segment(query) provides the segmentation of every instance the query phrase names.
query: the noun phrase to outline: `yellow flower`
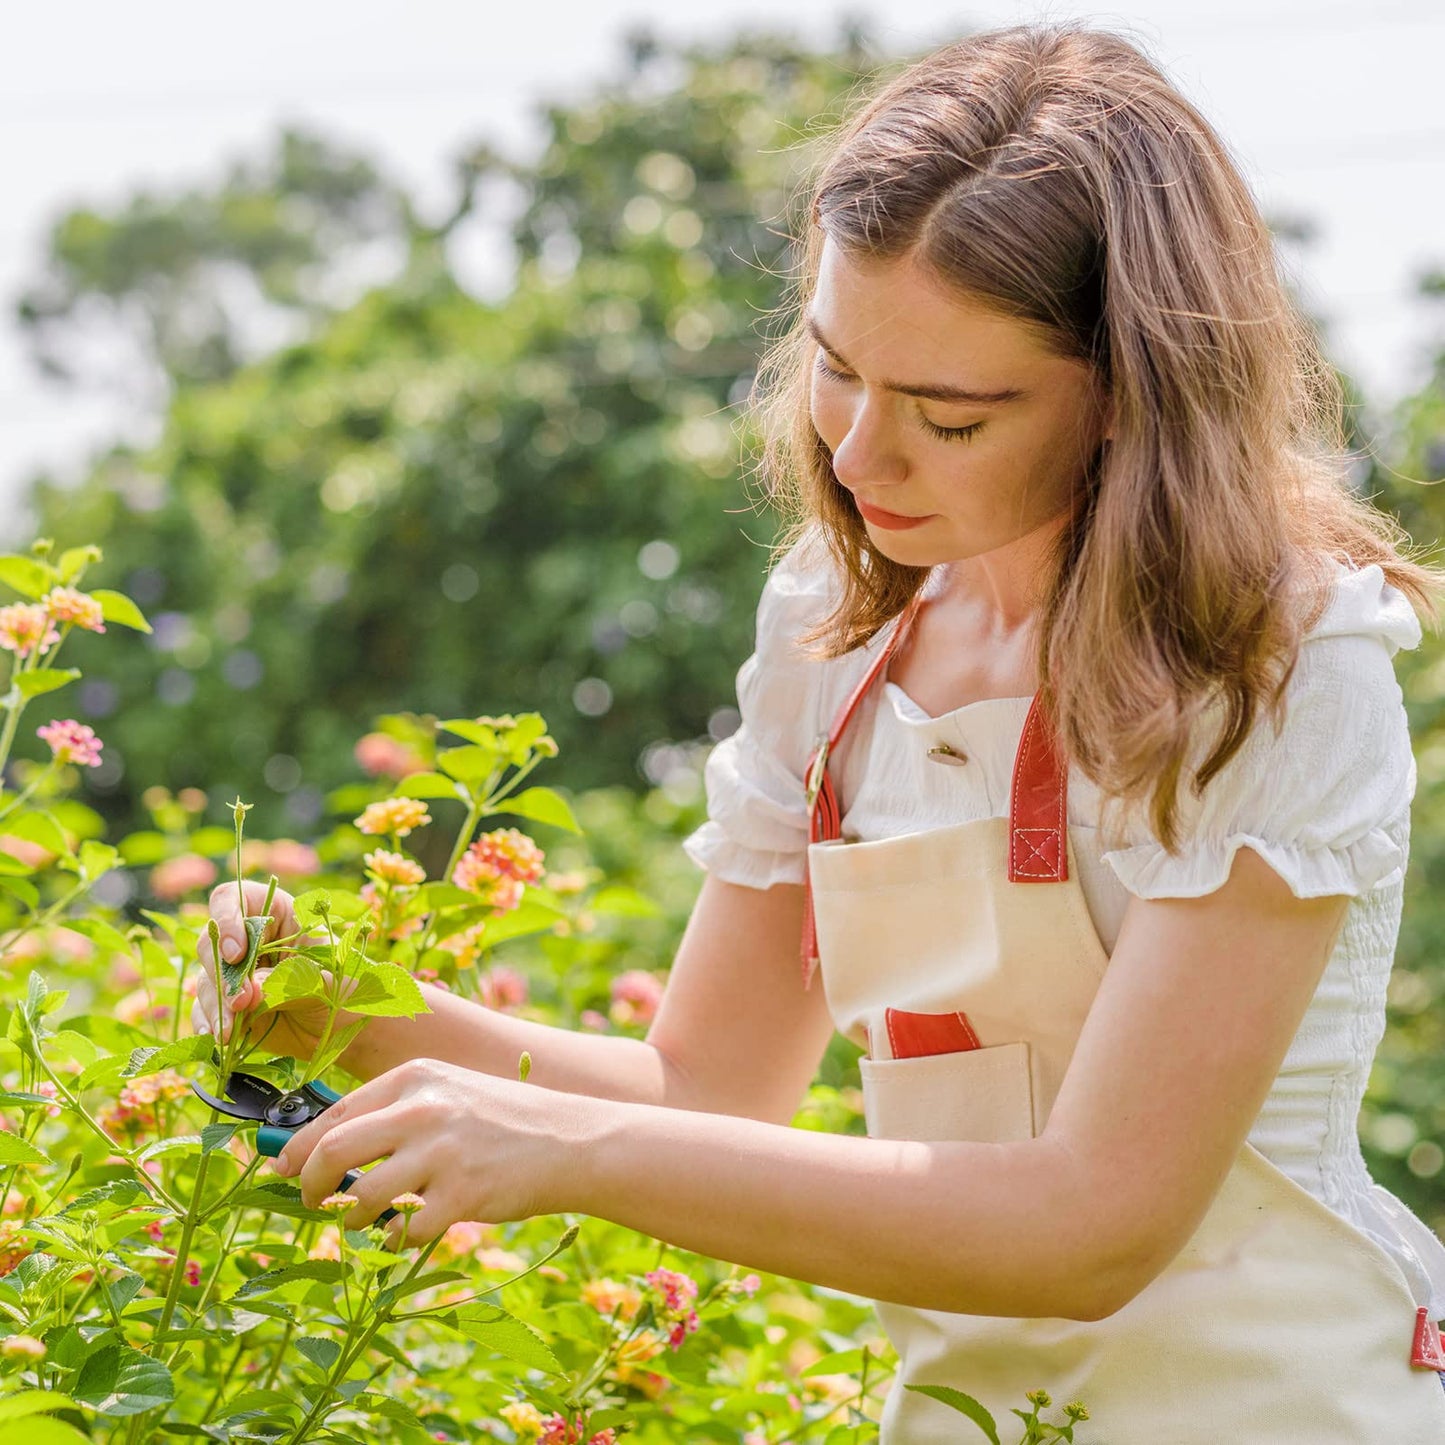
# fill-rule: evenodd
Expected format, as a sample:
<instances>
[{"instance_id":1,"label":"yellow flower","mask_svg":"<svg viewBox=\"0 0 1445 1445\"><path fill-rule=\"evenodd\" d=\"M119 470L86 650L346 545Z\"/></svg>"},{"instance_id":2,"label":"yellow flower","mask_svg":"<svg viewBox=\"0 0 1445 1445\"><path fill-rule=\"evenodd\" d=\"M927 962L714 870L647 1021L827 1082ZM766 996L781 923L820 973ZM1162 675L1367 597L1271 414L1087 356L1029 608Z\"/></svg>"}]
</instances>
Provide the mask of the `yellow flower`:
<instances>
[{"instance_id":1,"label":"yellow flower","mask_svg":"<svg viewBox=\"0 0 1445 1445\"><path fill-rule=\"evenodd\" d=\"M415 886L425 881L425 870L420 864L400 853L377 849L364 855L363 862L370 876L380 882L389 883L395 886Z\"/></svg>"},{"instance_id":2,"label":"yellow flower","mask_svg":"<svg viewBox=\"0 0 1445 1445\"><path fill-rule=\"evenodd\" d=\"M498 1412L502 1419L519 1435L532 1436L540 1434L543 1423L543 1418L540 1412L528 1402L518 1401L502 1407Z\"/></svg>"},{"instance_id":3,"label":"yellow flower","mask_svg":"<svg viewBox=\"0 0 1445 1445\"><path fill-rule=\"evenodd\" d=\"M354 822L361 832L374 835L393 834L399 837L405 837L414 829L432 822L424 800L402 797L385 799L368 805Z\"/></svg>"}]
</instances>

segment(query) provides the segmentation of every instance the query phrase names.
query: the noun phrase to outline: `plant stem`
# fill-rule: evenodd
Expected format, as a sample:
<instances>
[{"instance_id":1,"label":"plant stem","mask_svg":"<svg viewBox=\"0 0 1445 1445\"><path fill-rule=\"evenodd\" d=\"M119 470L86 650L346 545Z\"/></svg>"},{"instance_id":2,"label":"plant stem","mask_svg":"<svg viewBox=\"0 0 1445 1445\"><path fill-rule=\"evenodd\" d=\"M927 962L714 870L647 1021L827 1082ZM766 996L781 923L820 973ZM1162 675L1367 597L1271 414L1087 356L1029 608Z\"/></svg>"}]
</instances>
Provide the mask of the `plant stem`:
<instances>
[{"instance_id":1,"label":"plant stem","mask_svg":"<svg viewBox=\"0 0 1445 1445\"><path fill-rule=\"evenodd\" d=\"M203 1152L197 1170L190 1206L183 1214L182 1236L173 1263L161 1319L156 1330L155 1339L158 1343L163 1341L167 1333L177 1305L192 1237L198 1221L198 1207L210 1159L209 1152Z\"/></svg>"}]
</instances>

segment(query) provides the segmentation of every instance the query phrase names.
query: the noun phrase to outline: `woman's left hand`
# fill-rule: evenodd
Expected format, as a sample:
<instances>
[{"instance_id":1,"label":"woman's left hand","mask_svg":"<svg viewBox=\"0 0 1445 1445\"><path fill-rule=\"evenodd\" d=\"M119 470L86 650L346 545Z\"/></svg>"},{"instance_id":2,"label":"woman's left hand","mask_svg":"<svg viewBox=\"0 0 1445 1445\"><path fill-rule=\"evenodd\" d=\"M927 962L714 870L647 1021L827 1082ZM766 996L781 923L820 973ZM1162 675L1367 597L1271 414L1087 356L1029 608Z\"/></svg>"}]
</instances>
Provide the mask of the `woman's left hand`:
<instances>
[{"instance_id":1,"label":"woman's left hand","mask_svg":"<svg viewBox=\"0 0 1445 1445\"><path fill-rule=\"evenodd\" d=\"M427 1242L460 1220L500 1223L574 1208L565 1193L575 1193L582 1118L595 1100L489 1075L432 1059L413 1059L359 1086L297 1132L276 1160L277 1173L298 1177L304 1203L311 1209L340 1189L345 1171L382 1160L345 1190L359 1201L341 1221L349 1229L365 1228L402 1193L420 1194L425 1205L407 1221L407 1243ZM402 1218L388 1225L393 1243L401 1236Z\"/></svg>"}]
</instances>

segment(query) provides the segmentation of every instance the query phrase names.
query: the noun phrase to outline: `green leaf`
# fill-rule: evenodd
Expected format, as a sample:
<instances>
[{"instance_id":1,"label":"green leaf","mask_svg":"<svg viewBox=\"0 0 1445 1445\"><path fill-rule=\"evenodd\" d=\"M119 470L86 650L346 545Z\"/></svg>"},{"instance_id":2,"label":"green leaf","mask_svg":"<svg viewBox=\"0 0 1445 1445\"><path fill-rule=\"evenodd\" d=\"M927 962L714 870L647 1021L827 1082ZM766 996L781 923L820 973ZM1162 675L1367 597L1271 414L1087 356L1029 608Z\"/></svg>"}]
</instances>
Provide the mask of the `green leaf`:
<instances>
[{"instance_id":1,"label":"green leaf","mask_svg":"<svg viewBox=\"0 0 1445 1445\"><path fill-rule=\"evenodd\" d=\"M244 1126L237 1124L217 1122L204 1126L199 1137L203 1155L226 1145Z\"/></svg>"},{"instance_id":2,"label":"green leaf","mask_svg":"<svg viewBox=\"0 0 1445 1445\"><path fill-rule=\"evenodd\" d=\"M227 998L233 997L251 976L270 921L269 915L246 916L243 921L247 940L246 952L241 960L234 963L221 959L220 971L223 990Z\"/></svg>"},{"instance_id":3,"label":"green leaf","mask_svg":"<svg viewBox=\"0 0 1445 1445\"><path fill-rule=\"evenodd\" d=\"M905 1388L932 1398L963 1414L978 1425L993 1445L1001 1445L995 1419L982 1404L972 1397L958 1390L944 1386L907 1384Z\"/></svg>"},{"instance_id":4,"label":"green leaf","mask_svg":"<svg viewBox=\"0 0 1445 1445\"><path fill-rule=\"evenodd\" d=\"M101 1082L110 1082L119 1079L128 1062L127 1057L122 1055L111 1055L101 1057L86 1067L78 1077L74 1087L76 1093L83 1093Z\"/></svg>"},{"instance_id":5,"label":"green leaf","mask_svg":"<svg viewBox=\"0 0 1445 1445\"><path fill-rule=\"evenodd\" d=\"M153 1074L179 1064L211 1059L215 1053L215 1041L210 1035L196 1035L182 1038L161 1046L134 1048L120 1076L129 1079Z\"/></svg>"},{"instance_id":6,"label":"green leaf","mask_svg":"<svg viewBox=\"0 0 1445 1445\"><path fill-rule=\"evenodd\" d=\"M481 1345L529 1367L543 1370L552 1374L561 1374L562 1367L542 1336L528 1325L495 1305L468 1306L451 1314L438 1316L443 1322Z\"/></svg>"},{"instance_id":7,"label":"green leaf","mask_svg":"<svg viewBox=\"0 0 1445 1445\"><path fill-rule=\"evenodd\" d=\"M28 699L58 690L81 676L80 670L72 668L64 669L38 668L32 671L17 673L13 679L14 685L23 698Z\"/></svg>"},{"instance_id":8,"label":"green leaf","mask_svg":"<svg viewBox=\"0 0 1445 1445\"><path fill-rule=\"evenodd\" d=\"M83 876L92 880L107 872L119 862L119 853L114 847L91 840L85 840L81 845L79 855L80 870Z\"/></svg>"},{"instance_id":9,"label":"green leaf","mask_svg":"<svg viewBox=\"0 0 1445 1445\"><path fill-rule=\"evenodd\" d=\"M323 1337L303 1337L295 1340L293 1348L323 1371L328 1371L333 1367L341 1352L341 1346L334 1340Z\"/></svg>"},{"instance_id":10,"label":"green leaf","mask_svg":"<svg viewBox=\"0 0 1445 1445\"><path fill-rule=\"evenodd\" d=\"M0 582L27 598L39 600L59 580L54 568L31 557L15 555L0 556Z\"/></svg>"},{"instance_id":11,"label":"green leaf","mask_svg":"<svg viewBox=\"0 0 1445 1445\"><path fill-rule=\"evenodd\" d=\"M0 1164L15 1164L31 1166L48 1165L53 1162L46 1154L34 1145L16 1135L6 1131L0 1131Z\"/></svg>"},{"instance_id":12,"label":"green leaf","mask_svg":"<svg viewBox=\"0 0 1445 1445\"><path fill-rule=\"evenodd\" d=\"M175 1397L174 1383L169 1370L160 1360L129 1347L112 1345L87 1359L72 1390L75 1399L109 1416L129 1416L170 1403Z\"/></svg>"},{"instance_id":13,"label":"green leaf","mask_svg":"<svg viewBox=\"0 0 1445 1445\"><path fill-rule=\"evenodd\" d=\"M69 1424L46 1416L28 1418L23 1424L6 1424L0 1421L0 1445L92 1445L91 1439Z\"/></svg>"},{"instance_id":14,"label":"green leaf","mask_svg":"<svg viewBox=\"0 0 1445 1445\"><path fill-rule=\"evenodd\" d=\"M62 584L72 585L89 564L100 560L102 556L101 548L92 544L67 549L60 557L58 565L59 578Z\"/></svg>"},{"instance_id":15,"label":"green leaf","mask_svg":"<svg viewBox=\"0 0 1445 1445\"><path fill-rule=\"evenodd\" d=\"M484 783L497 768L500 760L496 750L474 745L465 745L440 752L437 757L437 766L445 774L467 784Z\"/></svg>"},{"instance_id":16,"label":"green leaf","mask_svg":"<svg viewBox=\"0 0 1445 1445\"><path fill-rule=\"evenodd\" d=\"M43 848L48 848L51 853L68 854L72 847L65 840L65 830L46 812L27 808L25 812L14 814L0 825L7 832L17 838L25 838L25 842L37 842Z\"/></svg>"},{"instance_id":17,"label":"green leaf","mask_svg":"<svg viewBox=\"0 0 1445 1445\"><path fill-rule=\"evenodd\" d=\"M296 1263L267 1269L244 1283L230 1298L236 1300L267 1292L298 1280L309 1280L332 1284L340 1280L343 1268L337 1260L304 1260Z\"/></svg>"},{"instance_id":18,"label":"green leaf","mask_svg":"<svg viewBox=\"0 0 1445 1445\"><path fill-rule=\"evenodd\" d=\"M164 834L154 830L142 830L130 834L120 840L118 847L123 861L130 866L147 867L158 863L167 857L170 851L170 843Z\"/></svg>"},{"instance_id":19,"label":"green leaf","mask_svg":"<svg viewBox=\"0 0 1445 1445\"><path fill-rule=\"evenodd\" d=\"M800 1379L818 1375L847 1374L862 1368L863 1348L859 1347L825 1355L800 1372Z\"/></svg>"},{"instance_id":20,"label":"green leaf","mask_svg":"<svg viewBox=\"0 0 1445 1445\"><path fill-rule=\"evenodd\" d=\"M160 1155L177 1152L198 1152L202 1142L199 1134L187 1134L170 1136L154 1141L143 1149L137 1157L138 1161L143 1164Z\"/></svg>"},{"instance_id":21,"label":"green leaf","mask_svg":"<svg viewBox=\"0 0 1445 1445\"><path fill-rule=\"evenodd\" d=\"M421 886L418 895L418 901L422 908L432 910L456 907L475 907L478 896L447 881L435 881Z\"/></svg>"},{"instance_id":22,"label":"green leaf","mask_svg":"<svg viewBox=\"0 0 1445 1445\"><path fill-rule=\"evenodd\" d=\"M513 815L556 826L577 834L583 831L565 800L553 790L542 787L532 787L512 797L505 798L490 812Z\"/></svg>"},{"instance_id":23,"label":"green leaf","mask_svg":"<svg viewBox=\"0 0 1445 1445\"><path fill-rule=\"evenodd\" d=\"M392 796L428 799L447 798L466 800L466 793L455 781L437 772L417 772L409 775L398 782L393 789Z\"/></svg>"},{"instance_id":24,"label":"green leaf","mask_svg":"<svg viewBox=\"0 0 1445 1445\"><path fill-rule=\"evenodd\" d=\"M100 603L104 619L146 633L151 633L152 629L135 603L122 593L104 589L98 589L89 594Z\"/></svg>"},{"instance_id":25,"label":"green leaf","mask_svg":"<svg viewBox=\"0 0 1445 1445\"><path fill-rule=\"evenodd\" d=\"M40 1413L45 1413L75 1407L75 1401L68 1396L55 1391L35 1389L21 1391L16 1394L0 1397L0 1423Z\"/></svg>"},{"instance_id":26,"label":"green leaf","mask_svg":"<svg viewBox=\"0 0 1445 1445\"><path fill-rule=\"evenodd\" d=\"M430 1011L415 979L397 964L368 961L357 975L354 988L346 996L345 1007L353 1012L372 1017L408 1017Z\"/></svg>"},{"instance_id":27,"label":"green leaf","mask_svg":"<svg viewBox=\"0 0 1445 1445\"><path fill-rule=\"evenodd\" d=\"M0 874L0 890L10 894L32 909L38 909L40 898L39 889L26 879L6 874Z\"/></svg>"},{"instance_id":28,"label":"green leaf","mask_svg":"<svg viewBox=\"0 0 1445 1445\"><path fill-rule=\"evenodd\" d=\"M262 985L263 999L268 1008L275 1008L285 1003L301 999L324 998L326 994L326 984L321 971L310 959L301 954L293 954L285 958L265 975Z\"/></svg>"},{"instance_id":29,"label":"green leaf","mask_svg":"<svg viewBox=\"0 0 1445 1445\"><path fill-rule=\"evenodd\" d=\"M331 894L326 890L318 888L306 891L293 900L293 910L299 927L304 930L321 923L331 910L332 906Z\"/></svg>"},{"instance_id":30,"label":"green leaf","mask_svg":"<svg viewBox=\"0 0 1445 1445\"><path fill-rule=\"evenodd\" d=\"M481 938L482 946L488 948L512 939L550 930L562 915L559 911L526 897L516 909L498 916L487 918Z\"/></svg>"}]
</instances>

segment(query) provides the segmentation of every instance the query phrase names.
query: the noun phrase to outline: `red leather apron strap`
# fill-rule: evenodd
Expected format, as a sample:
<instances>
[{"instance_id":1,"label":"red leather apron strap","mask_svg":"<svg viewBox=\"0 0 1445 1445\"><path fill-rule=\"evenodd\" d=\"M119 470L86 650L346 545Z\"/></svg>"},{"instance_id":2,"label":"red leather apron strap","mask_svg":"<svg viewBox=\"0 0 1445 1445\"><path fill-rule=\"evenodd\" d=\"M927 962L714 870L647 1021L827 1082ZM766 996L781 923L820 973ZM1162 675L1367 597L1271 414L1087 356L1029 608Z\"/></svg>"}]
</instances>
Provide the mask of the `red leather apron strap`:
<instances>
[{"instance_id":1,"label":"red leather apron strap","mask_svg":"<svg viewBox=\"0 0 1445 1445\"><path fill-rule=\"evenodd\" d=\"M1016 882L1061 882L1067 880L1067 770L1037 695L1027 717L1015 761L1010 802L1010 834L1008 878ZM841 807L829 770L829 761L856 709L889 662L923 605L922 595L915 595L901 614L890 639L836 713L829 730L818 739L805 773L810 842L831 841L841 837ZM805 909L801 948L803 986L808 991L819 960L810 876L805 868Z\"/></svg>"}]
</instances>

